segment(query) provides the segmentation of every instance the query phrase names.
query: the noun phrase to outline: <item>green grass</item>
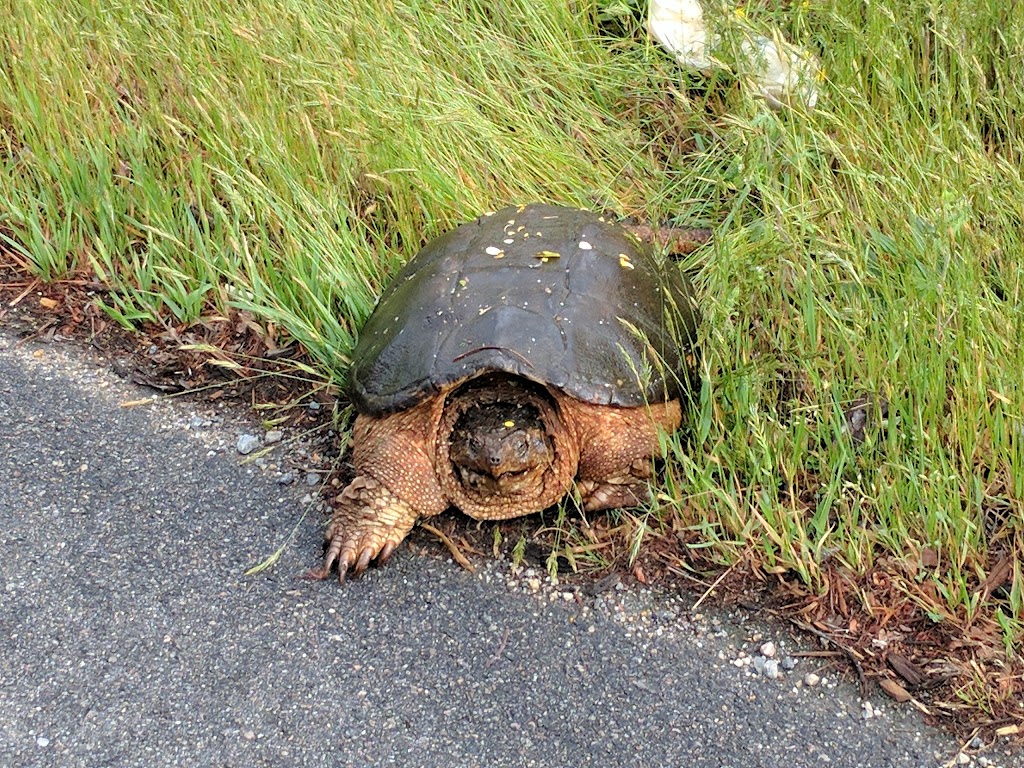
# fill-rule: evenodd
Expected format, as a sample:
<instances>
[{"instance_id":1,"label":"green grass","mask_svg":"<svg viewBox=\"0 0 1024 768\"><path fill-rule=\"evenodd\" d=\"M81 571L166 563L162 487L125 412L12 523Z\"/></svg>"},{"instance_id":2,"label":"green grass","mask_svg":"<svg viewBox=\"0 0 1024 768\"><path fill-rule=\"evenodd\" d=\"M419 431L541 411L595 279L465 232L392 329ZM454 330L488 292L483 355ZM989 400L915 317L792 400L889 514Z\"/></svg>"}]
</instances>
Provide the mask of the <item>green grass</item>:
<instances>
[{"instance_id":1,"label":"green grass","mask_svg":"<svg viewBox=\"0 0 1024 768\"><path fill-rule=\"evenodd\" d=\"M817 110L774 115L726 81L701 93L645 37L623 3L554 0L330 3L319 0L4 0L0 52L0 236L18 260L47 281L89 269L116 289L106 308L120 322L192 323L206 314L247 307L301 341L331 375L342 377L354 337L387 277L424 242L458 222L512 201L548 200L717 228L713 245L687 262L702 295L705 385L687 437L670 442L665 510L722 564L750 555L771 570L797 572L814 589L823 589L829 568L900 571L910 596L938 621L993 623L1010 651L1024 642L1024 265L1024 78L1024 15L1002 0L830 0L775 10L747 7L750 24L775 26L820 56L826 74ZM865 395L888 404L888 417L859 448L844 434L845 410ZM1002 557L1015 556L1010 586L989 594L979 585Z\"/></svg>"}]
</instances>

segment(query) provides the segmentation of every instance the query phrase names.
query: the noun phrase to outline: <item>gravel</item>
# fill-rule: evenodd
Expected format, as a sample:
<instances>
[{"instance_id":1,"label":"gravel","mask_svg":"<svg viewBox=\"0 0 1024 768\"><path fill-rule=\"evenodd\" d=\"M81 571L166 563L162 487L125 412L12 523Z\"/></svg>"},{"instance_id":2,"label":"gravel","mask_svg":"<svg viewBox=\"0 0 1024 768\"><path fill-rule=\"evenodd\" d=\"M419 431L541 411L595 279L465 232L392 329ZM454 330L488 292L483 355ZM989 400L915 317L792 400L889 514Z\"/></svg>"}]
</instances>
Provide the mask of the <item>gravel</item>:
<instances>
[{"instance_id":1,"label":"gravel","mask_svg":"<svg viewBox=\"0 0 1024 768\"><path fill-rule=\"evenodd\" d=\"M258 449L261 444L259 437L248 433L244 433L238 437L236 444L236 449L239 454L243 455L247 455Z\"/></svg>"}]
</instances>

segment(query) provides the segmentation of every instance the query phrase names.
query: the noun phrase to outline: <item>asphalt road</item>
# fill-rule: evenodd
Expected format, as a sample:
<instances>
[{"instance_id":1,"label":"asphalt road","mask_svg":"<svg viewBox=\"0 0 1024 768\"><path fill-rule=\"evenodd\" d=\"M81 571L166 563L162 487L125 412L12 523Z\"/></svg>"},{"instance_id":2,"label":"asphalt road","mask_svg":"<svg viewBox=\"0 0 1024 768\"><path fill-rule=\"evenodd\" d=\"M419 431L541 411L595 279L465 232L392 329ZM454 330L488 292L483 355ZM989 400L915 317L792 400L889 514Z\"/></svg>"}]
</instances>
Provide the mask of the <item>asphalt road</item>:
<instances>
[{"instance_id":1,"label":"asphalt road","mask_svg":"<svg viewBox=\"0 0 1024 768\"><path fill-rule=\"evenodd\" d=\"M276 567L255 577L242 574L286 539L297 518L299 488L286 488L240 465L232 451L215 452L187 430L182 407L124 408L117 404L140 393L84 360L82 352L62 345L20 345L0 331L0 712L0 766L561 766L868 767L941 765L957 752L953 740L923 725L911 710L881 705L881 717L865 720L852 686L796 690L793 681L747 676L718 655L728 641L696 630L656 635L570 602L546 600L508 590L499 564L473 576L447 561L402 548L389 565L347 584L305 582L295 576L317 563L322 521L308 518Z\"/></svg>"}]
</instances>

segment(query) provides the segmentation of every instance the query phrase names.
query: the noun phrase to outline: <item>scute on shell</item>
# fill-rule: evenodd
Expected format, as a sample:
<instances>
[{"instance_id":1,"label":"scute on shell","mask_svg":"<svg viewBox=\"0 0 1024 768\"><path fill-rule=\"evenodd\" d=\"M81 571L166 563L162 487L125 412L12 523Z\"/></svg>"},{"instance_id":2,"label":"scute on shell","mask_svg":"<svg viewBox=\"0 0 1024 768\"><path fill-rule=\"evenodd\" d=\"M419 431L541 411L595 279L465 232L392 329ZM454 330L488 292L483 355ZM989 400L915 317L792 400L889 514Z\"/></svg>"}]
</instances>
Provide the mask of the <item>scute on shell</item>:
<instances>
[{"instance_id":1,"label":"scute on shell","mask_svg":"<svg viewBox=\"0 0 1024 768\"><path fill-rule=\"evenodd\" d=\"M460 226L427 244L394 278L362 330L354 353L347 390L358 411L377 417L411 407L465 379L488 372L506 372L554 387L570 396L589 403L633 407L677 398L689 381L697 316L693 290L675 265L659 263L647 247L636 242L624 229L590 212L543 204L506 208ZM558 258L537 258L544 252L560 254Z\"/></svg>"}]
</instances>

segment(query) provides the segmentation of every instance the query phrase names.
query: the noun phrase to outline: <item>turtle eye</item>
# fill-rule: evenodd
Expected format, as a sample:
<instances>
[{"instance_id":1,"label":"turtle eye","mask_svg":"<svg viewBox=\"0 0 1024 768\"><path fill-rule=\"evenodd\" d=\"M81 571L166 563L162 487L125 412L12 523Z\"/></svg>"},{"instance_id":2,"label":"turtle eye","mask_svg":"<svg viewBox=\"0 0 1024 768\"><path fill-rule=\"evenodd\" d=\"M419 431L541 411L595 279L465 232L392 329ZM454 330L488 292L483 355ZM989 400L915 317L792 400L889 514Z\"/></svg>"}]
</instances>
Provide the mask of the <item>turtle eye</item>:
<instances>
[{"instance_id":1,"label":"turtle eye","mask_svg":"<svg viewBox=\"0 0 1024 768\"><path fill-rule=\"evenodd\" d=\"M527 456L529 447L526 438L520 434L516 439L514 449L518 458L523 459Z\"/></svg>"}]
</instances>

